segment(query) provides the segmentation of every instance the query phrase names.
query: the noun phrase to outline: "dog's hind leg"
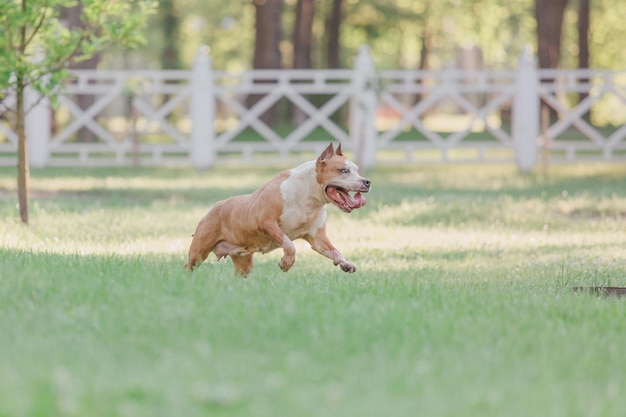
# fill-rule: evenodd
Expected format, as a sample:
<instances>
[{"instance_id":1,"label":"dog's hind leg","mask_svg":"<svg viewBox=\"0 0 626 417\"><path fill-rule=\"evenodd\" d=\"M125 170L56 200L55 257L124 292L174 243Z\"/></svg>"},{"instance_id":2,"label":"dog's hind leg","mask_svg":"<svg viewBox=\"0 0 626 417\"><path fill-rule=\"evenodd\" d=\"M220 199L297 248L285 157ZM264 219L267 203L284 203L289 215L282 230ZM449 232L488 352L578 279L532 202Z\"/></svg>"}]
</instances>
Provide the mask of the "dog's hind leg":
<instances>
[{"instance_id":1,"label":"dog's hind leg","mask_svg":"<svg viewBox=\"0 0 626 417\"><path fill-rule=\"evenodd\" d=\"M214 248L220 239L220 230L219 226L214 219L210 216L211 212L209 212L199 223L195 232L189 249L188 260L184 267L184 268L192 271L195 267L202 263L208 256Z\"/></svg>"},{"instance_id":2,"label":"dog's hind leg","mask_svg":"<svg viewBox=\"0 0 626 417\"><path fill-rule=\"evenodd\" d=\"M197 239L195 234L190 247L188 257L188 261L183 268L193 271L194 268L202 263L208 256L212 250L214 245L209 244L205 244L201 239Z\"/></svg>"}]
</instances>

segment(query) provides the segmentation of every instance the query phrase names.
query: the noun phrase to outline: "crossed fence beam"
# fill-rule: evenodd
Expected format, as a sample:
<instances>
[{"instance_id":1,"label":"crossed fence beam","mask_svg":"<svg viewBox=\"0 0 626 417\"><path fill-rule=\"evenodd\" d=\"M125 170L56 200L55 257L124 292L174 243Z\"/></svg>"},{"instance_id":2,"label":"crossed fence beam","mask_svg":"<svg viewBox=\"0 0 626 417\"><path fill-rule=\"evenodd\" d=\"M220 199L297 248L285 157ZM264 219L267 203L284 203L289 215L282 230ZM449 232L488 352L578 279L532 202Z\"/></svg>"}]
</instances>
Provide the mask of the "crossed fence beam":
<instances>
[{"instance_id":1,"label":"crossed fence beam","mask_svg":"<svg viewBox=\"0 0 626 417\"><path fill-rule=\"evenodd\" d=\"M520 80L530 74L520 71L483 71L467 73L455 70L430 71L375 71L371 59L360 55L353 70L258 70L235 74L213 71L207 58L191 71L147 71L133 72L111 71L78 71L59 101L71 117L70 123L43 142L50 153L61 153L84 145L69 141L82 127L91 130L102 142L94 153L110 149L118 163L123 163L132 146L130 134L116 138L96 117L120 100L127 100L135 114L146 122L135 133L140 136L148 134L150 129L159 129L174 143L168 144L140 143L141 151L151 153L154 161L161 161L168 150L198 157L204 167L214 163L217 152L232 152L242 147L233 140L246 129L253 129L264 141L245 145L250 149L272 150L282 155L294 150L319 148L319 143L303 142L319 126L362 157L364 148L371 152L396 147L403 132L413 129L427 140L420 147L430 146L443 152L460 147L484 148L485 144L465 141L476 122L480 122L492 137L489 146L515 150L519 141L519 131L492 124L489 115L517 102L520 94ZM592 106L607 95L615 96L626 107L626 79L620 72L534 70L529 76L537 83L534 101L542 100L559 115L543 134L550 149L567 148L569 158L580 150L597 149L606 160L615 157L614 151L626 150L626 126L622 125L606 136L585 118ZM462 129L446 135L428 128L424 122L428 112L444 101L451 103L469 117ZM262 114L285 98L301 111L306 118L284 137L263 121ZM397 115L396 124L386 131L377 132L374 123L376 109L381 105L392 109ZM215 132L216 104L228 110L235 121L234 126L219 132ZM347 131L331 118L341 107L348 105L350 109L350 131ZM16 144L16 134L0 122L0 134L6 138L5 144L0 143L0 154ZM186 131L172 121L173 114L180 108L191 117L191 131ZM88 109L81 109L70 96L89 93L98 97ZM589 140L572 142L563 141L559 136L571 129L575 129ZM574 106L565 105L563 95L572 93L588 93L587 97ZM532 125L537 118L531 105L527 115L517 116L518 126L527 121ZM538 132L530 130L528 154L536 153ZM245 103L245 96L258 94L262 98L248 108ZM311 97L322 94L330 96L322 105L314 105ZM422 98L408 104L402 97L408 95ZM83 162L88 161L88 151L80 151ZM474 101L467 98L478 93L483 100ZM197 77L202 77L203 88L196 87ZM3 104L11 103L10 96Z\"/></svg>"},{"instance_id":2,"label":"crossed fence beam","mask_svg":"<svg viewBox=\"0 0 626 417\"><path fill-rule=\"evenodd\" d=\"M218 148L222 149L239 134L248 127L252 128L275 147L278 152L286 152L293 148L317 127L322 127L338 140L345 143L349 141L349 137L342 128L332 121L331 116L343 105L348 103L353 94L349 77L344 77L339 84L335 75L332 83L314 71L298 71L282 72L277 79L273 80L262 72L258 79L246 77L246 84L234 88L216 86L216 98L221 102L227 105L238 117L238 122L235 127L218 135L216 144ZM285 137L279 135L261 119L262 115L285 97L309 117ZM243 103L233 97L251 94L265 95L248 109ZM331 93L332 97L319 107L314 106L304 95L318 95ZM277 81L274 83L254 83L259 80L266 81ZM296 83L300 81L310 81L314 83Z\"/></svg>"},{"instance_id":3,"label":"crossed fence beam","mask_svg":"<svg viewBox=\"0 0 626 417\"><path fill-rule=\"evenodd\" d=\"M434 80L430 87L423 87L424 81L428 81L429 72L422 72L419 78L411 79L405 76L395 85L382 92L381 97L381 102L392 107L401 117L395 128L381 133L379 139L381 144L387 144L394 140L406 129L412 127L420 133L436 147L442 149L450 149L457 146L471 131L473 124L477 121L481 121L488 132L505 146L512 146L511 135L500 127L492 126L488 116L506 104L511 102L514 94L512 79L508 80L492 91L486 88L485 73L478 74L483 77L483 84L479 83L471 88L458 88L473 78L474 74L458 72L446 81ZM464 129L455 132L445 137L439 133L427 128L423 122L425 113L444 100L449 100L455 104L467 114L471 116ZM462 93L480 93L487 96L486 103L480 106L467 99ZM400 101L397 95L418 95L425 97L409 107ZM391 73L384 80L393 82L395 74Z\"/></svg>"},{"instance_id":4,"label":"crossed fence beam","mask_svg":"<svg viewBox=\"0 0 626 417\"><path fill-rule=\"evenodd\" d=\"M541 100L558 115L558 119L548 123L548 128L542 133L548 149L566 149L566 158L572 160L579 151L601 150L603 159L610 160L616 151L626 151L626 125L622 125L606 136L590 123L588 116L595 104L608 96L616 97L626 108L626 71L615 71L582 69L569 71L557 70L539 70L540 81L539 94ZM569 93L585 94L587 96L571 107L564 104L563 96ZM589 141L571 140L563 140L559 137L573 128L582 134Z\"/></svg>"}]
</instances>

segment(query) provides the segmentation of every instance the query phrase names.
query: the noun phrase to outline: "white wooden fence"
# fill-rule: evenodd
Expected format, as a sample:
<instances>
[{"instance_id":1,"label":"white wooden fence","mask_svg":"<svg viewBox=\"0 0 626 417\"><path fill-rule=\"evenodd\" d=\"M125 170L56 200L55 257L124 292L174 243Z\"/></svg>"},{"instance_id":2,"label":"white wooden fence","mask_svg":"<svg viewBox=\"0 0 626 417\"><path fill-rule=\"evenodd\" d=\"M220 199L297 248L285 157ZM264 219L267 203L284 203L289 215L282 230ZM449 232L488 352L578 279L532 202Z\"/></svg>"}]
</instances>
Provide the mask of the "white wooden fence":
<instances>
[{"instance_id":1,"label":"white wooden fence","mask_svg":"<svg viewBox=\"0 0 626 417\"><path fill-rule=\"evenodd\" d=\"M201 50L190 71L77 71L54 107L30 91L28 101L35 104L26 117L31 166L90 166L186 164L202 169L231 161L264 164L309 159L327 145L330 140L339 141L366 169L377 163L400 163L515 161L522 172L530 170L536 163L541 146L552 161L601 160L605 161L626 160L626 71L570 70L536 70L534 56L525 51L515 70L470 72L453 69L438 71L377 71L365 46L359 52L353 69L325 70L255 70L235 74L212 69L209 55ZM15 165L17 137L7 122L0 120L0 165ZM276 127L266 123L264 114L275 106L290 102L293 108L288 119L296 123ZM540 129L540 100L553 109L557 117ZM89 106L79 106L77 96L94 97ZM89 131L93 141L86 142L80 135ZM10 107L13 103L8 96L1 105ZM577 101L580 93L588 94L581 102Z\"/></svg>"}]
</instances>

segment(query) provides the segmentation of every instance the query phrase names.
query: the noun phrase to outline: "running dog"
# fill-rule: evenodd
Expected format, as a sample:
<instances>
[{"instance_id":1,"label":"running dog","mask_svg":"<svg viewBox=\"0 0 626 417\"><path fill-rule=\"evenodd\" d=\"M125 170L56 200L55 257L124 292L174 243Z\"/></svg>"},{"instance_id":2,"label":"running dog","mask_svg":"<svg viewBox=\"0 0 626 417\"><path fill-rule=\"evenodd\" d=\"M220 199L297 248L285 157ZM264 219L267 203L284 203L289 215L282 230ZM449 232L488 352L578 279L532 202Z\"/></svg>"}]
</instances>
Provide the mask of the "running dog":
<instances>
[{"instance_id":1,"label":"running dog","mask_svg":"<svg viewBox=\"0 0 626 417\"><path fill-rule=\"evenodd\" d=\"M371 181L359 175L357 165L347 159L342 153L340 144L335 151L331 143L316 160L308 161L297 167L280 173L259 188L252 194L236 196L217 202L200 221L193 236L185 269L192 270L205 260L212 251L219 260L230 255L237 273L244 277L250 273L253 267L253 254L257 252L266 253L281 247L284 252L278 266L286 273L295 262L295 239L305 239L313 250L330 259L345 272L352 273L356 271L355 265L347 260L332 244L326 234L327 204L331 203L347 214L367 203L362 193L370 192Z\"/></svg>"}]
</instances>

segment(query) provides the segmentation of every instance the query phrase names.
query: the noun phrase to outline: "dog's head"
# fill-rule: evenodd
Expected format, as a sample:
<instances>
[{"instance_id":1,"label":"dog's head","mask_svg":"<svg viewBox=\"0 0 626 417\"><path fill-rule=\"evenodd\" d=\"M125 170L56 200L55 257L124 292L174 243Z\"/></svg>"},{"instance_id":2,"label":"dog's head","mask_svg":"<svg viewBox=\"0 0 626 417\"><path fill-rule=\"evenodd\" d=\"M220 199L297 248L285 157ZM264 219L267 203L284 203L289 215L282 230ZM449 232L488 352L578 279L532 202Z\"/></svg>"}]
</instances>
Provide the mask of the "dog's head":
<instances>
[{"instance_id":1,"label":"dog's head","mask_svg":"<svg viewBox=\"0 0 626 417\"><path fill-rule=\"evenodd\" d=\"M332 143L321 153L316 162L317 182L321 185L324 191L324 196L327 202L333 204L343 211L349 213L353 210L361 207L366 204L366 199L361 194L369 191L371 186L370 180L359 175L357 165L347 159L342 153L340 144L334 151ZM351 191L356 194L350 195Z\"/></svg>"}]
</instances>

